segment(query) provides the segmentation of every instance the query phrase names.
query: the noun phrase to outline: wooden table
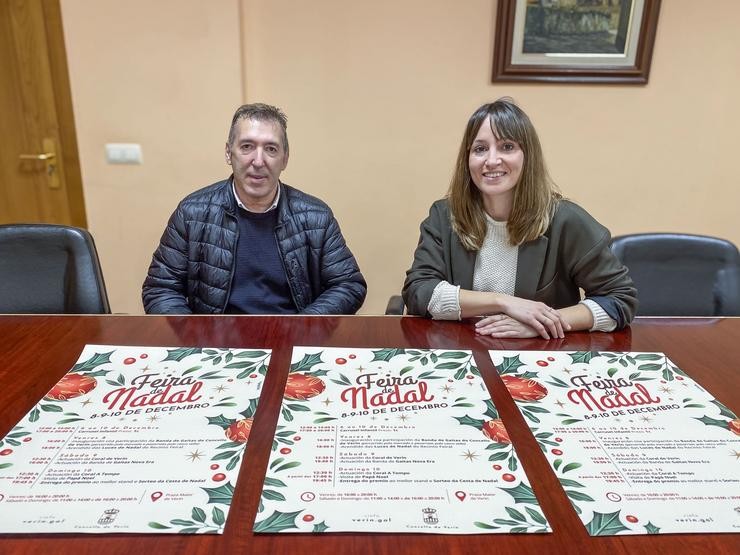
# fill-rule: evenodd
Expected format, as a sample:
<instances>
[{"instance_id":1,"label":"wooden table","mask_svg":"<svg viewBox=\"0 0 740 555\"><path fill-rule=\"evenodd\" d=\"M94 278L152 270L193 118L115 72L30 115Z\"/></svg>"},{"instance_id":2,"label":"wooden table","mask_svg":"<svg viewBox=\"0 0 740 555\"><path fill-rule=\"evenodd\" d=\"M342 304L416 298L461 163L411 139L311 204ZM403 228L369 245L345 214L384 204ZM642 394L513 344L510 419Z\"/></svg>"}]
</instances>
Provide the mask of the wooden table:
<instances>
[{"instance_id":1,"label":"wooden table","mask_svg":"<svg viewBox=\"0 0 740 555\"><path fill-rule=\"evenodd\" d=\"M638 319L630 329L611 334L572 333L562 340L498 340L476 337L469 323L437 322L411 317L323 317L195 316L173 317L145 316L0 316L0 438L6 434L75 362L85 344L234 347L272 348L273 354L224 535L181 536L167 534L0 536L0 554L34 553L111 555L119 553L191 554L232 553L338 555L354 553L402 554L407 553L517 553L592 553L597 554L740 553L740 536L731 534L589 537L487 356L487 349L555 350L661 351L736 413L740 407L740 319ZM542 507L554 530L553 534L489 535L364 534L282 534L254 535L252 530L293 346L398 347L472 349L484 379L508 429Z\"/></svg>"}]
</instances>

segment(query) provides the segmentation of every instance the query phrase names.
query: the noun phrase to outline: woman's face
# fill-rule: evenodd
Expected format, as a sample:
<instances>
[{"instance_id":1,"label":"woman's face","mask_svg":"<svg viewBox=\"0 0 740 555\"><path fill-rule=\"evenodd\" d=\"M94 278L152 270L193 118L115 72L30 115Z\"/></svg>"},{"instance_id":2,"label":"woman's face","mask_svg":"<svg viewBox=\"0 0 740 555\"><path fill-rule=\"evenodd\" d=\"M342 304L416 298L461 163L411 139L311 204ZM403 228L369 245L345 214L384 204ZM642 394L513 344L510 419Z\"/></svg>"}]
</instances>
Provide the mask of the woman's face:
<instances>
[{"instance_id":1,"label":"woman's face","mask_svg":"<svg viewBox=\"0 0 740 555\"><path fill-rule=\"evenodd\" d=\"M469 168L472 179L476 186L481 191L486 207L490 203L498 204L502 201L510 206L513 196L513 191L521 175L524 161L524 154L519 144L511 139L497 139L492 130L489 118L483 122L472 144L469 155Z\"/></svg>"}]
</instances>

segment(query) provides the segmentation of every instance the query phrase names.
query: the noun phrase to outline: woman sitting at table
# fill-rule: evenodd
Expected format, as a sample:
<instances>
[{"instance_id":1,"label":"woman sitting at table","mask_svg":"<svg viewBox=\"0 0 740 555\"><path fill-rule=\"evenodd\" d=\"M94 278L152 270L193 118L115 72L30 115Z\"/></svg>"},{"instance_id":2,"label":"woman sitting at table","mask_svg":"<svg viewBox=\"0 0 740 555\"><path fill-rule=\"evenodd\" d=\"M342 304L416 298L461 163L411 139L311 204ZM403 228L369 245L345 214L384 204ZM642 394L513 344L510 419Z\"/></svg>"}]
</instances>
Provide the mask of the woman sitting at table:
<instances>
[{"instance_id":1,"label":"woman sitting at table","mask_svg":"<svg viewBox=\"0 0 740 555\"><path fill-rule=\"evenodd\" d=\"M637 304L635 287L625 268L609 250L610 232L583 209L563 197L547 173L538 136L528 116L508 97L479 107L468 121L447 197L434 203L420 228L421 236L403 288L403 297L409 313L440 319L457 319L484 316L475 323L477 333L499 338L518 337L562 338L567 330L611 331L628 325L634 317ZM581 301L580 287L586 294Z\"/></svg>"}]
</instances>

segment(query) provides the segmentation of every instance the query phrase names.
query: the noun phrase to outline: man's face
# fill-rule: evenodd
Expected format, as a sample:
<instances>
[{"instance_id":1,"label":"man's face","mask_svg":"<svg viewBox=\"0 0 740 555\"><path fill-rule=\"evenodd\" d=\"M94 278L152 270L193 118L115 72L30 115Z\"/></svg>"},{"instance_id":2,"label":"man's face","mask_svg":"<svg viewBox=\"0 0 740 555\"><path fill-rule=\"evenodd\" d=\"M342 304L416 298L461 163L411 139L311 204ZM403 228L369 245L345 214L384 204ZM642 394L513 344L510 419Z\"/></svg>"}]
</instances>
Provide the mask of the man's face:
<instances>
[{"instance_id":1,"label":"man's face","mask_svg":"<svg viewBox=\"0 0 740 555\"><path fill-rule=\"evenodd\" d=\"M226 144L225 155L227 164L232 166L237 194L244 205L251 209L264 210L271 204L275 196L280 174L287 167L288 157L282 139L282 130L277 122L255 120L244 118L237 123L235 137L232 144Z\"/></svg>"}]
</instances>

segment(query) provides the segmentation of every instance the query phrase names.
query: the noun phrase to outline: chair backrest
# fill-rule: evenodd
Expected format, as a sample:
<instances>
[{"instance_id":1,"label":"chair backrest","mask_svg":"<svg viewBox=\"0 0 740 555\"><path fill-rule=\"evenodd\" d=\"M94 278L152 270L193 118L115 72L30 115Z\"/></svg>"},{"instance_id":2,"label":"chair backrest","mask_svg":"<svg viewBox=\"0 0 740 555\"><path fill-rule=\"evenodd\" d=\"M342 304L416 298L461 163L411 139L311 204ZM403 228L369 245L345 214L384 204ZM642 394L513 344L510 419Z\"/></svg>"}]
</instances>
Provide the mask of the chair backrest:
<instances>
[{"instance_id":1,"label":"chair backrest","mask_svg":"<svg viewBox=\"0 0 740 555\"><path fill-rule=\"evenodd\" d=\"M614 237L611 244L612 251L628 269L638 291L639 305L637 315L648 316L720 316L740 315L740 255L736 246L730 242L722 239L706 236L672 233L646 233Z\"/></svg>"},{"instance_id":2,"label":"chair backrest","mask_svg":"<svg viewBox=\"0 0 740 555\"><path fill-rule=\"evenodd\" d=\"M0 226L0 313L21 314L102 314L111 313L97 252L91 235L86 230L68 226L44 224L12 224Z\"/></svg>"}]
</instances>

